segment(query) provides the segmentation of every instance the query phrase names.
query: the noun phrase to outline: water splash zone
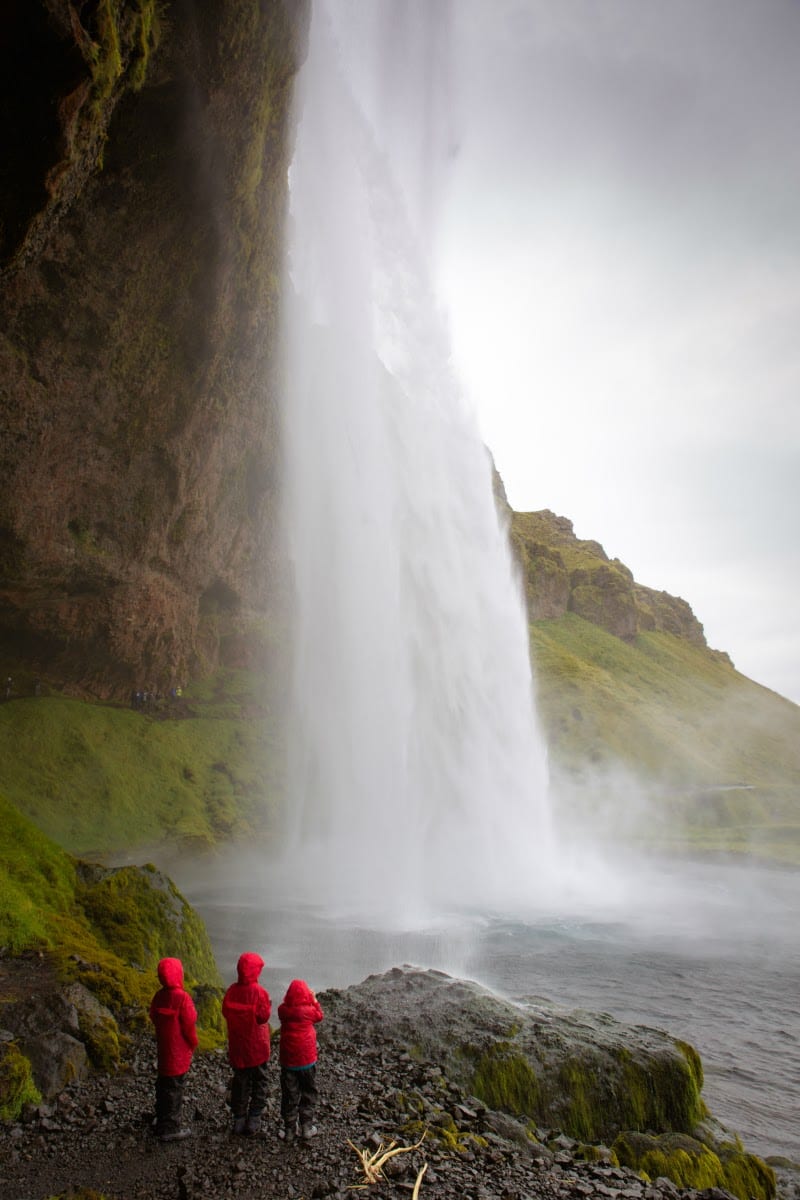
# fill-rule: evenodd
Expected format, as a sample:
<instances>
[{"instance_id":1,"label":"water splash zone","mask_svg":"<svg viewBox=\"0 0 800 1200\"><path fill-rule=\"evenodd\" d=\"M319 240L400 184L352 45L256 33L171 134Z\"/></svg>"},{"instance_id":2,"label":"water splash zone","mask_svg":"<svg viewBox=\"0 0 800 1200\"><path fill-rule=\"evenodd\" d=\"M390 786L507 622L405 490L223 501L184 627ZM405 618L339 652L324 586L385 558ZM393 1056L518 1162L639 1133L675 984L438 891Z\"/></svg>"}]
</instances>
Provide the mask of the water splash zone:
<instances>
[{"instance_id":1,"label":"water splash zone","mask_svg":"<svg viewBox=\"0 0 800 1200\"><path fill-rule=\"evenodd\" d=\"M535 714L524 605L492 492L492 465L451 368L446 328L429 283L421 236L388 155L349 88L326 8L315 7L308 54L297 87L297 137L290 177L287 302L285 317L284 528L293 586L293 670L289 706L287 831L279 868L298 902L400 924L454 909L491 910L533 900L545 888L551 840L545 750Z\"/></svg>"}]
</instances>

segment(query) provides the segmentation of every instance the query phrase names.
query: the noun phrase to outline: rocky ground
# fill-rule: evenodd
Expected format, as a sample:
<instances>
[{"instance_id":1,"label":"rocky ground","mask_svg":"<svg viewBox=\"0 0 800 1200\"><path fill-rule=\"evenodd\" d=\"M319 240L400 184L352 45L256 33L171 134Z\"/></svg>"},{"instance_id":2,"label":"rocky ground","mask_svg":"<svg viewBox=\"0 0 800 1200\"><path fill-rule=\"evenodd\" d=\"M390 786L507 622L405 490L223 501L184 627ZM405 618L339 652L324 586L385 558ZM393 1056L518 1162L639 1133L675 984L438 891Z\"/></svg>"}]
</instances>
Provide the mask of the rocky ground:
<instances>
[{"instance_id":1,"label":"rocky ground","mask_svg":"<svg viewBox=\"0 0 800 1200\"><path fill-rule=\"evenodd\" d=\"M191 1139L164 1145L151 1132L154 1067L153 1037L144 1034L134 1042L126 1069L112 1077L98 1075L70 1086L52 1103L25 1113L25 1119L0 1131L0 1194L4 1200L39 1200L86 1187L115 1200L186 1200L235 1197L244 1200L285 1197L289 1200L343 1200L360 1188L378 1200L412 1195L420 1172L419 1196L452 1200L575 1200L592 1195L610 1200L677 1200L682 1197L728 1200L728 1193L714 1189L703 1193L682 1191L665 1179L646 1184L634 1173L602 1161L588 1163L575 1159L576 1144L556 1130L539 1130L539 1146L527 1136L521 1123L502 1113L490 1111L447 1079L446 1068L411 1055L392 1035L388 1021L386 1033L360 1038L358 1023L341 1003L342 993L321 993L320 1000L329 1010L320 1032L318 1134L311 1142L286 1145L279 1139L278 1066L273 1063L273 1088L261 1135L253 1138L233 1137L225 1098L230 1074L223 1051L196 1056L187 1085L185 1117L192 1128ZM359 1151L371 1156L390 1145L413 1146L421 1130L428 1130L419 1148L395 1156L385 1166L384 1177L368 1184ZM794 1183L781 1192L793 1200L799 1196Z\"/></svg>"}]
</instances>

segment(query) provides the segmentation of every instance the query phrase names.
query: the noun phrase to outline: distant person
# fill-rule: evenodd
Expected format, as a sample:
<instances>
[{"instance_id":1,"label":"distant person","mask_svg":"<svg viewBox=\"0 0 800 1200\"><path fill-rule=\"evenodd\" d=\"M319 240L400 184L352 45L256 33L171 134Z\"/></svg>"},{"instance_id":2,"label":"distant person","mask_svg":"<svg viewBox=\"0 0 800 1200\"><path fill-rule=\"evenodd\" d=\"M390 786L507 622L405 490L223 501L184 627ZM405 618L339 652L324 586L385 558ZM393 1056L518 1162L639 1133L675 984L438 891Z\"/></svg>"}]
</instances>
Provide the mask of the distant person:
<instances>
[{"instance_id":1,"label":"distant person","mask_svg":"<svg viewBox=\"0 0 800 1200\"><path fill-rule=\"evenodd\" d=\"M283 1124L279 1136L290 1143L297 1133L306 1140L316 1135L317 1129L313 1122L317 1096L316 1075L317 1049L316 1024L323 1019L323 1013L314 993L304 980L292 980L279 1007L280 1033L279 1051L281 1092L281 1116Z\"/></svg>"},{"instance_id":2,"label":"distant person","mask_svg":"<svg viewBox=\"0 0 800 1200\"><path fill-rule=\"evenodd\" d=\"M34 696L38 698L41 694L41 682L39 678L34 679Z\"/></svg>"},{"instance_id":3,"label":"distant person","mask_svg":"<svg viewBox=\"0 0 800 1200\"><path fill-rule=\"evenodd\" d=\"M155 1026L158 1052L157 1078L156 1083L155 1134L163 1143L190 1137L190 1129L181 1127L180 1122L186 1076L191 1065L193 1053L198 1043L196 1030L197 1014L191 997L183 985L184 973L181 961L176 958L164 958L158 964L158 977L163 986L154 996L150 1006L149 1015Z\"/></svg>"},{"instance_id":4,"label":"distant person","mask_svg":"<svg viewBox=\"0 0 800 1200\"><path fill-rule=\"evenodd\" d=\"M237 1135L254 1136L260 1132L268 1088L268 1064L271 1050L269 1020L271 1013L271 1002L268 992L257 982L265 961L256 953L246 952L239 957L237 965L237 981L227 989L222 1006L222 1012L227 1024L229 1061L233 1071L231 1087L232 1132Z\"/></svg>"},{"instance_id":5,"label":"distant person","mask_svg":"<svg viewBox=\"0 0 800 1200\"><path fill-rule=\"evenodd\" d=\"M9 675L6 680L5 687L5 698L10 699L12 692L12 679Z\"/></svg>"}]
</instances>

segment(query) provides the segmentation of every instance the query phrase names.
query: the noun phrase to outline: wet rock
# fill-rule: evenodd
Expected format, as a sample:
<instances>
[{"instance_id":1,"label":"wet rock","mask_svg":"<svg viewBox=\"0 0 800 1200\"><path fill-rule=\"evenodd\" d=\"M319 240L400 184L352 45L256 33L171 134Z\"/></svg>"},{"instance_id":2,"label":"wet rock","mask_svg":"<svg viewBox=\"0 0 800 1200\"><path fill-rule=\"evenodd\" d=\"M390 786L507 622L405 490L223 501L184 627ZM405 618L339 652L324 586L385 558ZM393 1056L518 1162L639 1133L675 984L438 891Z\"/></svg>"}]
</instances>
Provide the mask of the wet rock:
<instances>
[{"instance_id":1,"label":"wet rock","mask_svg":"<svg viewBox=\"0 0 800 1200\"><path fill-rule=\"evenodd\" d=\"M22 1045L25 1053L30 1060L33 1077L42 1096L48 1099L55 1097L69 1084L86 1076L88 1059L85 1046L76 1038L59 1030L36 1038L24 1039Z\"/></svg>"}]
</instances>

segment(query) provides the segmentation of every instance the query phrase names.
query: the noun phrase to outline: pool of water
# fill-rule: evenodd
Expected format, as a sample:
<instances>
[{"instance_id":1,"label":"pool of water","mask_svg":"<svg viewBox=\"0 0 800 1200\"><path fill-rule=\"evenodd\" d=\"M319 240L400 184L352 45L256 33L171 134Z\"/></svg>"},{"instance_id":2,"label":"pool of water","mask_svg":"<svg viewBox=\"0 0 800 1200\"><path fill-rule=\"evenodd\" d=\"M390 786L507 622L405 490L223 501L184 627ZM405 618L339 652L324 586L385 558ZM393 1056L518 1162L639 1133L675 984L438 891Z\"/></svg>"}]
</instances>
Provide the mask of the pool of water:
<instances>
[{"instance_id":1,"label":"pool of water","mask_svg":"<svg viewBox=\"0 0 800 1200\"><path fill-rule=\"evenodd\" d=\"M238 953L255 948L267 960L263 981L277 1003L292 977L303 976L317 989L353 983L402 962L433 967L476 980L509 998L542 997L561 1007L606 1012L627 1023L653 1025L693 1044L702 1056L706 1078L704 1096L713 1114L755 1153L800 1158L800 1020L796 1004L800 989L800 941L796 929L800 900L800 872L755 868L746 871L726 863L658 862L639 875L634 889L639 901L619 909L619 891L610 905L599 895L593 910L557 911L489 915L467 911L445 914L405 929L400 914L392 929L372 927L370 921L289 905L270 894L255 862L248 866L238 854L234 864L185 863L172 870L180 887L206 920L223 977L233 979Z\"/></svg>"}]
</instances>

